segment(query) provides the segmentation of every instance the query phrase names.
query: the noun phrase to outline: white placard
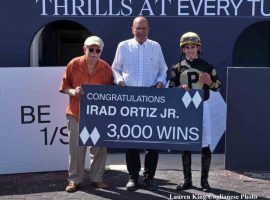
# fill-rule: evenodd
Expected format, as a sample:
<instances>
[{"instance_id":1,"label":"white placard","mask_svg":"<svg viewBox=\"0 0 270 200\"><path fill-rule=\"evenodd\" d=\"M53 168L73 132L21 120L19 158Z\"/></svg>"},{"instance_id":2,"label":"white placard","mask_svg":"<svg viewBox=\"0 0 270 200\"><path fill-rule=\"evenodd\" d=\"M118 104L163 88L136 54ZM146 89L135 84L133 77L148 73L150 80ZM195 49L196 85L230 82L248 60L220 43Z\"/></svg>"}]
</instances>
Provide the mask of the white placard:
<instances>
[{"instance_id":1,"label":"white placard","mask_svg":"<svg viewBox=\"0 0 270 200\"><path fill-rule=\"evenodd\" d=\"M68 101L68 96L60 93L59 88L65 67L43 67L37 68L21 67L19 68L0 68L0 114L1 118L0 123L0 174L51 171L62 170L66 170L68 165L68 141L65 112Z\"/></svg>"}]
</instances>

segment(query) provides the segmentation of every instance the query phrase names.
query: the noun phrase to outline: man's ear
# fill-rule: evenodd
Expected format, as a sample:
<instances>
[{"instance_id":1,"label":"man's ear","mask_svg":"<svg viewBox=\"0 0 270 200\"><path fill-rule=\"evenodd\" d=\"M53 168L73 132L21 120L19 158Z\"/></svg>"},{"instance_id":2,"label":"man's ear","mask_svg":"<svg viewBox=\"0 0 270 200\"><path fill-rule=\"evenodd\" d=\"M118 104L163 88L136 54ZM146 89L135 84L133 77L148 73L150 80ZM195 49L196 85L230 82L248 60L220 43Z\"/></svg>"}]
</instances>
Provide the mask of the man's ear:
<instances>
[{"instance_id":1,"label":"man's ear","mask_svg":"<svg viewBox=\"0 0 270 200\"><path fill-rule=\"evenodd\" d=\"M83 46L83 52L86 53L87 47L85 46Z\"/></svg>"}]
</instances>

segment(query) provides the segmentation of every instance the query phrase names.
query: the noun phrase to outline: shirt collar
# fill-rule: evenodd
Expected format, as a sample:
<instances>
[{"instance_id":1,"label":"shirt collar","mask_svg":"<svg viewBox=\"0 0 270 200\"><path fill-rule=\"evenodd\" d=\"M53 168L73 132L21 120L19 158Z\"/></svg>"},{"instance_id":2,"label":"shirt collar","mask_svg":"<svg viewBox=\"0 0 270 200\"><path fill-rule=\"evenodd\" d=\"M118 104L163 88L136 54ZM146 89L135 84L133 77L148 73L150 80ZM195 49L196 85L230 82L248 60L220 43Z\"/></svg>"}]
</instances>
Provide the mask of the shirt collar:
<instances>
[{"instance_id":1,"label":"shirt collar","mask_svg":"<svg viewBox=\"0 0 270 200\"><path fill-rule=\"evenodd\" d=\"M140 44L135 38L134 36L133 41L136 47L146 47L146 46L148 42L148 37L146 40L143 44Z\"/></svg>"},{"instance_id":2,"label":"shirt collar","mask_svg":"<svg viewBox=\"0 0 270 200\"><path fill-rule=\"evenodd\" d=\"M82 64L83 68L82 66L83 70L87 70L88 72L87 59L85 54L82 59L83 65ZM97 61L97 64L96 62L94 69L95 67L95 71L100 65L99 66L100 61L100 57Z\"/></svg>"},{"instance_id":3,"label":"shirt collar","mask_svg":"<svg viewBox=\"0 0 270 200\"><path fill-rule=\"evenodd\" d=\"M191 62L198 59L199 57L198 56L194 59L189 59L187 56L186 59Z\"/></svg>"}]
</instances>

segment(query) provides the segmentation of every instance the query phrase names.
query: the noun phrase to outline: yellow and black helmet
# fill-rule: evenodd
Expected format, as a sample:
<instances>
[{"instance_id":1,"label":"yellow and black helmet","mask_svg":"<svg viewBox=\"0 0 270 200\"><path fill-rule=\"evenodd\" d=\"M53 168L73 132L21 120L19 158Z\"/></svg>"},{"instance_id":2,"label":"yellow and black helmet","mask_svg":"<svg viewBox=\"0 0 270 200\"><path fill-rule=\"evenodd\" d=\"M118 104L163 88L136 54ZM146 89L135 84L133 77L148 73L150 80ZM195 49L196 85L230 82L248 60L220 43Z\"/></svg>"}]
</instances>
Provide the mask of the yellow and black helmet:
<instances>
[{"instance_id":1,"label":"yellow and black helmet","mask_svg":"<svg viewBox=\"0 0 270 200\"><path fill-rule=\"evenodd\" d=\"M180 41L180 47L182 48L184 45L191 44L199 46L201 45L201 41L199 36L197 36L199 35L193 32L188 32L186 33L185 33L181 36Z\"/></svg>"}]
</instances>

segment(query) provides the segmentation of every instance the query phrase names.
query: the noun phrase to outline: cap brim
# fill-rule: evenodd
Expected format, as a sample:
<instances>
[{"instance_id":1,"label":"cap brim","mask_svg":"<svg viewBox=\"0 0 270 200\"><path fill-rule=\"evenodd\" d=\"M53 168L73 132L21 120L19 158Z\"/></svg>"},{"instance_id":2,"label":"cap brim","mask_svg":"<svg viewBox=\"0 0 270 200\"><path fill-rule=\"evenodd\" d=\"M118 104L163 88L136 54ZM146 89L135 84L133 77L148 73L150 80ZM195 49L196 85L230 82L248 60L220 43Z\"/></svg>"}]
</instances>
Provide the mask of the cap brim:
<instances>
[{"instance_id":1,"label":"cap brim","mask_svg":"<svg viewBox=\"0 0 270 200\"><path fill-rule=\"evenodd\" d=\"M99 43L92 43L88 44L85 44L85 46L90 46L95 45L101 47L101 44Z\"/></svg>"},{"instance_id":2,"label":"cap brim","mask_svg":"<svg viewBox=\"0 0 270 200\"><path fill-rule=\"evenodd\" d=\"M187 42L180 43L180 45L181 47L187 45L194 45L199 46L202 44L198 42L187 41Z\"/></svg>"}]
</instances>

